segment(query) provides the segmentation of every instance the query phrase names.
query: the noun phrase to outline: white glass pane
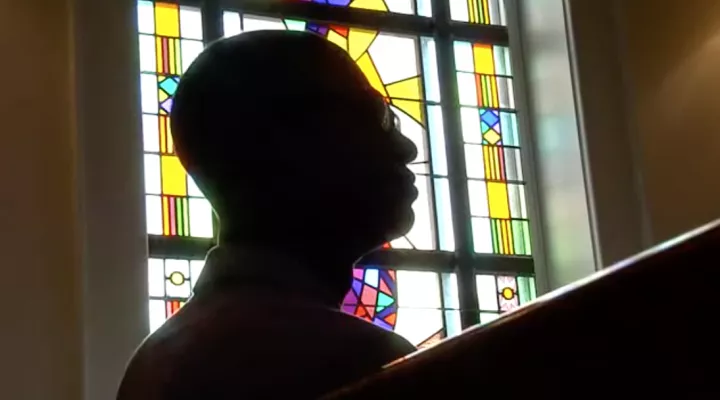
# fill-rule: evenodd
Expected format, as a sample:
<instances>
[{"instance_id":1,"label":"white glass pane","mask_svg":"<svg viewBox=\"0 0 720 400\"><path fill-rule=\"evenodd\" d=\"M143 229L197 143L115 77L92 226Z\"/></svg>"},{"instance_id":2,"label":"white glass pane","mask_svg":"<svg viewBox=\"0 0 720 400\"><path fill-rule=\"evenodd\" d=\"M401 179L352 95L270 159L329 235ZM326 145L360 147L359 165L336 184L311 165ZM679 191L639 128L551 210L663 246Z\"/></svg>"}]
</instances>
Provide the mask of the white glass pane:
<instances>
[{"instance_id":1,"label":"white glass pane","mask_svg":"<svg viewBox=\"0 0 720 400\"><path fill-rule=\"evenodd\" d=\"M458 72L457 75L460 104L464 106L478 106L478 102L476 86L475 74L469 73Z\"/></svg>"},{"instance_id":2,"label":"white glass pane","mask_svg":"<svg viewBox=\"0 0 720 400\"><path fill-rule=\"evenodd\" d=\"M508 180L523 181L523 176L520 150L513 148L504 148L505 157L506 161L506 172Z\"/></svg>"},{"instance_id":3,"label":"white glass pane","mask_svg":"<svg viewBox=\"0 0 720 400\"><path fill-rule=\"evenodd\" d=\"M445 141L442 111L441 106L437 105L431 105L427 107L428 127L430 135L430 149L433 172L436 175L447 176L448 172L447 168L446 145Z\"/></svg>"},{"instance_id":4,"label":"white glass pane","mask_svg":"<svg viewBox=\"0 0 720 400\"><path fill-rule=\"evenodd\" d=\"M426 176L416 176L416 180L415 185L419 194L417 199L412 206L415 216L415 221L413 226L407 237L417 250L434 250L433 230L431 206L431 195L429 181L430 178Z\"/></svg>"},{"instance_id":5,"label":"white glass pane","mask_svg":"<svg viewBox=\"0 0 720 400\"><path fill-rule=\"evenodd\" d=\"M445 325L447 337L456 336L462 332L462 325L460 312L458 284L457 275L453 273L441 273L441 278L443 289L443 299L445 311Z\"/></svg>"},{"instance_id":6,"label":"white glass pane","mask_svg":"<svg viewBox=\"0 0 720 400\"><path fill-rule=\"evenodd\" d=\"M190 229L190 233L192 237L213 238L213 231L212 208L208 200L200 198L189 198Z\"/></svg>"},{"instance_id":7,"label":"white glass pane","mask_svg":"<svg viewBox=\"0 0 720 400\"><path fill-rule=\"evenodd\" d=\"M166 292L167 296L185 299L189 297L191 292L189 277L190 272L188 260L177 260L169 259L165 261L165 275L166 279L165 284Z\"/></svg>"},{"instance_id":8,"label":"white glass pane","mask_svg":"<svg viewBox=\"0 0 720 400\"><path fill-rule=\"evenodd\" d=\"M192 7L182 6L180 8L180 21L181 37L191 39L203 40L203 34L202 17L200 9Z\"/></svg>"},{"instance_id":9,"label":"white glass pane","mask_svg":"<svg viewBox=\"0 0 720 400\"><path fill-rule=\"evenodd\" d=\"M501 12L500 11L501 17L500 25L507 25L507 15L506 11L505 0L498 0Z\"/></svg>"},{"instance_id":10,"label":"white glass pane","mask_svg":"<svg viewBox=\"0 0 720 400\"><path fill-rule=\"evenodd\" d=\"M437 274L430 272L408 271L397 271L398 305L399 309L395 331L403 336L416 345L421 343L443 328L440 292L440 288Z\"/></svg>"},{"instance_id":11,"label":"white glass pane","mask_svg":"<svg viewBox=\"0 0 720 400\"><path fill-rule=\"evenodd\" d=\"M498 291L495 277L491 275L476 275L476 281L478 296L479 307L481 311L498 311Z\"/></svg>"},{"instance_id":12,"label":"white glass pane","mask_svg":"<svg viewBox=\"0 0 720 400\"><path fill-rule=\"evenodd\" d=\"M473 51L471 42L458 41L454 41L454 52L456 67L457 71L473 73L475 72Z\"/></svg>"},{"instance_id":13,"label":"white glass pane","mask_svg":"<svg viewBox=\"0 0 720 400\"><path fill-rule=\"evenodd\" d=\"M204 49L203 43L199 41L182 39L181 43L182 59L182 72L185 73L192 63L197 57Z\"/></svg>"},{"instance_id":14,"label":"white glass pane","mask_svg":"<svg viewBox=\"0 0 720 400\"><path fill-rule=\"evenodd\" d=\"M379 33L375 39L369 49L369 53L384 84L388 84L399 81L419 75L416 45L416 40L414 37L402 36L384 33Z\"/></svg>"},{"instance_id":15,"label":"white glass pane","mask_svg":"<svg viewBox=\"0 0 720 400\"><path fill-rule=\"evenodd\" d=\"M506 75L511 76L512 72L510 56L509 48L502 46L493 46L494 57L495 61L495 70L497 75Z\"/></svg>"},{"instance_id":16,"label":"white glass pane","mask_svg":"<svg viewBox=\"0 0 720 400\"><path fill-rule=\"evenodd\" d=\"M413 4L413 0L384 0L390 12L406 14L414 14Z\"/></svg>"},{"instance_id":17,"label":"white glass pane","mask_svg":"<svg viewBox=\"0 0 720 400\"><path fill-rule=\"evenodd\" d=\"M513 82L511 78L506 78L498 77L497 82L499 102L501 108L515 109L515 103L513 89Z\"/></svg>"},{"instance_id":18,"label":"white glass pane","mask_svg":"<svg viewBox=\"0 0 720 400\"><path fill-rule=\"evenodd\" d=\"M229 37L237 35L242 33L241 21L240 14L236 12L225 11L223 14L223 29L224 37Z\"/></svg>"},{"instance_id":19,"label":"white glass pane","mask_svg":"<svg viewBox=\"0 0 720 400\"><path fill-rule=\"evenodd\" d=\"M461 110L461 122L462 126L463 140L468 143L475 143L480 144L482 143L481 124L479 112L476 108L462 107Z\"/></svg>"},{"instance_id":20,"label":"white glass pane","mask_svg":"<svg viewBox=\"0 0 720 400\"><path fill-rule=\"evenodd\" d=\"M147 74L141 74L141 96L142 112L153 114L158 114L158 97L157 78L155 75Z\"/></svg>"},{"instance_id":21,"label":"white glass pane","mask_svg":"<svg viewBox=\"0 0 720 400\"><path fill-rule=\"evenodd\" d=\"M146 194L161 194L161 175L160 156L152 154L144 154L144 166L145 188Z\"/></svg>"},{"instance_id":22,"label":"white glass pane","mask_svg":"<svg viewBox=\"0 0 720 400\"><path fill-rule=\"evenodd\" d=\"M450 0L450 9L451 19L455 21L467 22L469 21L468 8L468 4L467 0Z\"/></svg>"},{"instance_id":23,"label":"white glass pane","mask_svg":"<svg viewBox=\"0 0 720 400\"><path fill-rule=\"evenodd\" d=\"M435 199L437 214L437 226L439 238L439 249L443 251L455 251L455 245L453 228L452 211L449 186L449 181L445 178L435 179Z\"/></svg>"},{"instance_id":24,"label":"white glass pane","mask_svg":"<svg viewBox=\"0 0 720 400\"><path fill-rule=\"evenodd\" d=\"M485 177L483 148L481 145L467 144L465 146L466 172L468 178L478 179L482 179Z\"/></svg>"},{"instance_id":25,"label":"white glass pane","mask_svg":"<svg viewBox=\"0 0 720 400\"><path fill-rule=\"evenodd\" d=\"M193 179L189 174L188 176L187 174L188 196L195 197L204 197L204 195L200 189L197 186Z\"/></svg>"},{"instance_id":26,"label":"white glass pane","mask_svg":"<svg viewBox=\"0 0 720 400\"><path fill-rule=\"evenodd\" d=\"M150 196L146 196L146 215L147 233L151 235L162 235L163 233L162 201L160 196L148 195Z\"/></svg>"},{"instance_id":27,"label":"white glass pane","mask_svg":"<svg viewBox=\"0 0 720 400\"><path fill-rule=\"evenodd\" d=\"M493 313L481 312L480 315L480 323L482 324L486 324L498 319L501 315L497 313Z\"/></svg>"},{"instance_id":28,"label":"white glass pane","mask_svg":"<svg viewBox=\"0 0 720 400\"><path fill-rule=\"evenodd\" d=\"M508 193L510 208L511 218L522 219L527 219L527 208L526 203L524 186L515 184L508 184Z\"/></svg>"},{"instance_id":29,"label":"white glass pane","mask_svg":"<svg viewBox=\"0 0 720 400\"><path fill-rule=\"evenodd\" d=\"M475 217L488 217L489 213L487 191L486 183L483 181L478 181L470 180L468 183L468 188L471 214Z\"/></svg>"},{"instance_id":30,"label":"white glass pane","mask_svg":"<svg viewBox=\"0 0 720 400\"><path fill-rule=\"evenodd\" d=\"M161 297L165 296L165 284L164 261L161 259L154 259L152 258L148 260L148 283L149 295L155 297Z\"/></svg>"},{"instance_id":31,"label":"white glass pane","mask_svg":"<svg viewBox=\"0 0 720 400\"><path fill-rule=\"evenodd\" d=\"M448 338L461 334L463 329L462 328L461 314L459 310L447 310L443 313L445 313L446 329L446 333Z\"/></svg>"},{"instance_id":32,"label":"white glass pane","mask_svg":"<svg viewBox=\"0 0 720 400\"><path fill-rule=\"evenodd\" d=\"M473 218L472 221L473 233L474 249L476 253L493 253L493 245L490 224L490 219L486 218Z\"/></svg>"},{"instance_id":33,"label":"white glass pane","mask_svg":"<svg viewBox=\"0 0 720 400\"><path fill-rule=\"evenodd\" d=\"M443 294L444 308L449 309L460 309L459 298L459 293L457 275L454 273L442 273L441 276L443 288Z\"/></svg>"},{"instance_id":34,"label":"white glass pane","mask_svg":"<svg viewBox=\"0 0 720 400\"><path fill-rule=\"evenodd\" d=\"M437 53L434 39L423 37L421 40L421 44L423 63L423 68L425 88L425 97L427 101L441 102L441 96L439 84L439 75L437 63Z\"/></svg>"},{"instance_id":35,"label":"white glass pane","mask_svg":"<svg viewBox=\"0 0 720 400\"><path fill-rule=\"evenodd\" d=\"M156 54L155 37L148 35L139 35L139 46L140 68L142 72L156 72Z\"/></svg>"},{"instance_id":36,"label":"white glass pane","mask_svg":"<svg viewBox=\"0 0 720 400\"><path fill-rule=\"evenodd\" d=\"M417 15L425 17L432 17L433 15L432 4L432 0L417 0Z\"/></svg>"},{"instance_id":37,"label":"white glass pane","mask_svg":"<svg viewBox=\"0 0 720 400\"><path fill-rule=\"evenodd\" d=\"M285 30L286 28L284 23L280 19L274 18L255 16L243 15L243 32L247 32L261 30Z\"/></svg>"},{"instance_id":38,"label":"white glass pane","mask_svg":"<svg viewBox=\"0 0 720 400\"><path fill-rule=\"evenodd\" d=\"M160 152L159 135L159 124L158 117L155 115L143 114L142 119L143 142L144 146L144 151L149 152Z\"/></svg>"},{"instance_id":39,"label":"white glass pane","mask_svg":"<svg viewBox=\"0 0 720 400\"><path fill-rule=\"evenodd\" d=\"M149 1L144 1L140 0L142 1L138 1L138 30L140 33L155 34L154 13L154 9L153 2Z\"/></svg>"},{"instance_id":40,"label":"white glass pane","mask_svg":"<svg viewBox=\"0 0 720 400\"><path fill-rule=\"evenodd\" d=\"M517 119L516 114L512 113L502 112L500 114L501 123L501 131L503 138L503 143L508 146L519 146L519 141L517 133Z\"/></svg>"},{"instance_id":41,"label":"white glass pane","mask_svg":"<svg viewBox=\"0 0 720 400\"><path fill-rule=\"evenodd\" d=\"M306 27L306 23L305 21L297 20L286 19L285 24L288 30L293 31L305 31Z\"/></svg>"},{"instance_id":42,"label":"white glass pane","mask_svg":"<svg viewBox=\"0 0 720 400\"><path fill-rule=\"evenodd\" d=\"M190 262L191 278L191 284L193 288L197 282L198 279L205 265L205 261L203 260L191 260Z\"/></svg>"},{"instance_id":43,"label":"white glass pane","mask_svg":"<svg viewBox=\"0 0 720 400\"><path fill-rule=\"evenodd\" d=\"M427 309L405 308L398 308L397 320L395 328L395 332L399 334L416 346L419 345L443 329L443 311L439 309Z\"/></svg>"},{"instance_id":44,"label":"white glass pane","mask_svg":"<svg viewBox=\"0 0 720 400\"><path fill-rule=\"evenodd\" d=\"M149 302L149 322L150 332L153 332L162 326L166 320L165 302L162 300L151 299Z\"/></svg>"},{"instance_id":45,"label":"white glass pane","mask_svg":"<svg viewBox=\"0 0 720 400\"><path fill-rule=\"evenodd\" d=\"M497 9L497 14L499 14L499 18L497 20L493 20L493 24L505 26L507 25L507 20L505 4L505 0L491 0L491 16L494 10Z\"/></svg>"},{"instance_id":46,"label":"white glass pane","mask_svg":"<svg viewBox=\"0 0 720 400\"><path fill-rule=\"evenodd\" d=\"M398 307L441 309L441 304L440 289L438 276L435 272L415 271L407 271L402 270L397 271L398 291Z\"/></svg>"}]
</instances>

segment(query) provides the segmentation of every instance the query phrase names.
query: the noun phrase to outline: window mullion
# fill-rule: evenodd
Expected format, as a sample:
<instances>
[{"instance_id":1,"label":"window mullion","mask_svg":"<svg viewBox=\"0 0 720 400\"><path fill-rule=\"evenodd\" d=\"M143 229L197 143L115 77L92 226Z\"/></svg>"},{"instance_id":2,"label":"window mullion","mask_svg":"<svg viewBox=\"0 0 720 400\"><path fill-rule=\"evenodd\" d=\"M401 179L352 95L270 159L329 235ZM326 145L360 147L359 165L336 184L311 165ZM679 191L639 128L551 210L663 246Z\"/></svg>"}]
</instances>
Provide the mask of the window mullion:
<instances>
[{"instance_id":1,"label":"window mullion","mask_svg":"<svg viewBox=\"0 0 720 400\"><path fill-rule=\"evenodd\" d=\"M223 11L219 0L204 0L202 4L203 32L203 38L206 46L207 45L223 37Z\"/></svg>"},{"instance_id":2,"label":"window mullion","mask_svg":"<svg viewBox=\"0 0 720 400\"><path fill-rule=\"evenodd\" d=\"M473 262L474 251L469 200L465 167L465 159L458 101L458 90L455 69L452 28L451 29L449 6L447 0L433 0L436 31L435 36L441 88L443 119L446 142L454 231L456 247L458 286L462 325L465 328L479 323L479 309Z\"/></svg>"}]
</instances>

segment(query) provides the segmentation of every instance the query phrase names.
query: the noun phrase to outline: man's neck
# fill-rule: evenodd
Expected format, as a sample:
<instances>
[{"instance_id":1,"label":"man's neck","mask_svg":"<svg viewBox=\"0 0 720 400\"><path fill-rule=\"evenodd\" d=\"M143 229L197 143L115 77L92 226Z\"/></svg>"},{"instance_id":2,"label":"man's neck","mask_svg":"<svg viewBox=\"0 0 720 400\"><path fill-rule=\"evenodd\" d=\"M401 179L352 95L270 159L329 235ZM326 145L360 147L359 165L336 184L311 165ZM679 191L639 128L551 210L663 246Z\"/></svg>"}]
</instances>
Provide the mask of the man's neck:
<instances>
[{"instance_id":1,"label":"man's neck","mask_svg":"<svg viewBox=\"0 0 720 400\"><path fill-rule=\"evenodd\" d=\"M212 250L207 258L208 276L216 282L236 281L241 282L263 282L268 286L283 287L290 290L298 289L307 292L313 292L334 306L338 306L352 283L352 263L346 256L341 262L339 257L334 257L333 252L326 252L321 248L311 256L306 250L302 252L289 247L271 246L235 241L220 241L219 246Z\"/></svg>"}]
</instances>

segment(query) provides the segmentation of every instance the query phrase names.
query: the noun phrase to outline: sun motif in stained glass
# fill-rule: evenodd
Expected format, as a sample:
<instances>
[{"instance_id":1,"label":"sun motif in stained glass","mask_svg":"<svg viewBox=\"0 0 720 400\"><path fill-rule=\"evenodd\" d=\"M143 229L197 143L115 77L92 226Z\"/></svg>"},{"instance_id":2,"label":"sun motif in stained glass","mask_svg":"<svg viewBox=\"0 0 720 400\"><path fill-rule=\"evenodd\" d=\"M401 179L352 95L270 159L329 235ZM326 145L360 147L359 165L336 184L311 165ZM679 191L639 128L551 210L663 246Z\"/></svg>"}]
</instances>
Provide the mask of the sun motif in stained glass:
<instances>
[{"instance_id":1,"label":"sun motif in stained glass","mask_svg":"<svg viewBox=\"0 0 720 400\"><path fill-rule=\"evenodd\" d=\"M394 330L397 318L397 288L395 271L369 267L365 269L357 268L353 270L353 279L352 288L347 294L343 302L343 311L373 323L385 329Z\"/></svg>"},{"instance_id":2,"label":"sun motif in stained glass","mask_svg":"<svg viewBox=\"0 0 720 400\"><path fill-rule=\"evenodd\" d=\"M176 271L171 274L170 273L169 279L171 283L177 286L179 286L185 283L187 279L185 277L182 273Z\"/></svg>"},{"instance_id":3,"label":"sun motif in stained glass","mask_svg":"<svg viewBox=\"0 0 720 400\"><path fill-rule=\"evenodd\" d=\"M513 288L509 287L506 287L501 290L501 295L504 299L508 300L512 300L515 296L515 291Z\"/></svg>"}]
</instances>

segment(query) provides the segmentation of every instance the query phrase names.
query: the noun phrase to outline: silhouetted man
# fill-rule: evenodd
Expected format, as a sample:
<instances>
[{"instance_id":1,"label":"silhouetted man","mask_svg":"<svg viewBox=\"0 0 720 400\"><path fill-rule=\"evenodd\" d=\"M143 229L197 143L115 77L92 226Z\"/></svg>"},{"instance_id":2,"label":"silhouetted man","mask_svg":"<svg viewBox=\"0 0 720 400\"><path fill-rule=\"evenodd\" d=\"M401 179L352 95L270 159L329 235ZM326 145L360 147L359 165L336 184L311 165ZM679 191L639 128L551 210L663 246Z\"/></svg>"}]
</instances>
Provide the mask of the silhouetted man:
<instances>
[{"instance_id":1,"label":"silhouetted man","mask_svg":"<svg viewBox=\"0 0 720 400\"><path fill-rule=\"evenodd\" d=\"M323 38L300 32L265 31L248 33L214 43L196 60L179 83L172 114L172 130L177 153L190 174L211 201L221 222L219 245L209 255L190 302L144 342L129 365L119 393L121 400L177 399L312 398L379 370L382 366L415 350L413 346L399 336L339 311L339 305L350 286L353 263L365 253L409 231L413 220L411 204L417 196L413 176L405 165L416 157L416 149L399 131L392 112L346 53Z\"/></svg>"}]
</instances>

